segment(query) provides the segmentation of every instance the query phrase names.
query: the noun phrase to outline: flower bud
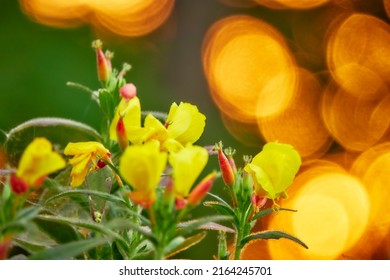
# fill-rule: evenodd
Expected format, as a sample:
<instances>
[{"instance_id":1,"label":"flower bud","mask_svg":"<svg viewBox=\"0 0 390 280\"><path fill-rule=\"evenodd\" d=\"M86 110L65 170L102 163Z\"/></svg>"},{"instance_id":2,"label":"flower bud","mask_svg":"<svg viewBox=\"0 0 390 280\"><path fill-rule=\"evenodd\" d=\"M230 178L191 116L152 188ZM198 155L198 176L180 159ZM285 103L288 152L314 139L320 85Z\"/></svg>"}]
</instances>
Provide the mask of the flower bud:
<instances>
[{"instance_id":1,"label":"flower bud","mask_svg":"<svg viewBox=\"0 0 390 280\"><path fill-rule=\"evenodd\" d=\"M123 117L120 117L117 123L116 127L116 131L117 139L119 146L122 150L125 150L128 145L128 140L126 135L126 131L123 120Z\"/></svg>"},{"instance_id":2,"label":"flower bud","mask_svg":"<svg viewBox=\"0 0 390 280\"><path fill-rule=\"evenodd\" d=\"M95 48L96 52L97 66L98 73L98 77L100 81L105 82L109 79L109 76L111 72L111 62L107 60L107 58L103 52L102 47L102 43L100 40L96 40L92 43L92 47Z\"/></svg>"},{"instance_id":3,"label":"flower bud","mask_svg":"<svg viewBox=\"0 0 390 280\"><path fill-rule=\"evenodd\" d=\"M10 182L11 188L15 194L21 194L26 193L29 188L29 185L22 179L16 175L14 174L12 174L10 178Z\"/></svg>"},{"instance_id":4,"label":"flower bud","mask_svg":"<svg viewBox=\"0 0 390 280\"><path fill-rule=\"evenodd\" d=\"M183 198L181 199L175 199L175 209L178 210L179 210L185 207L187 203L187 200Z\"/></svg>"},{"instance_id":5,"label":"flower bud","mask_svg":"<svg viewBox=\"0 0 390 280\"><path fill-rule=\"evenodd\" d=\"M254 206L255 210L255 212L258 212L259 209L263 207L266 203L268 198L259 196L254 193L253 193L251 197L251 201L253 206Z\"/></svg>"},{"instance_id":6,"label":"flower bud","mask_svg":"<svg viewBox=\"0 0 390 280\"><path fill-rule=\"evenodd\" d=\"M119 91L120 95L127 100L129 100L136 96L136 88L133 83L128 83L119 89Z\"/></svg>"},{"instance_id":7,"label":"flower bud","mask_svg":"<svg viewBox=\"0 0 390 280\"><path fill-rule=\"evenodd\" d=\"M233 185L235 179L234 177L234 173L229 161L225 154L223 153L221 145L217 147L218 155L218 160L220 168L222 173L222 177L226 185L230 187Z\"/></svg>"},{"instance_id":8,"label":"flower bud","mask_svg":"<svg viewBox=\"0 0 390 280\"><path fill-rule=\"evenodd\" d=\"M203 179L191 192L188 197L187 203L192 206L194 206L198 204L204 197L211 188L214 181L216 177L216 172L212 172Z\"/></svg>"}]
</instances>

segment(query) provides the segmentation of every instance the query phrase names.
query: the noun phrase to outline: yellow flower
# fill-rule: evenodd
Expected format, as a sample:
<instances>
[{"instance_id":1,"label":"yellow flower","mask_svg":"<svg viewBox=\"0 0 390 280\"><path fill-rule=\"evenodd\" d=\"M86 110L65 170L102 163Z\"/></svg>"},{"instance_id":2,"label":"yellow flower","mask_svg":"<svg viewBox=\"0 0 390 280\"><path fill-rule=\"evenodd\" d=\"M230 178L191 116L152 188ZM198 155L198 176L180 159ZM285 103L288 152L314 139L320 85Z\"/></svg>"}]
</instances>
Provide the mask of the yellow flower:
<instances>
[{"instance_id":1,"label":"yellow flower","mask_svg":"<svg viewBox=\"0 0 390 280\"><path fill-rule=\"evenodd\" d=\"M171 153L169 156L169 162L173 169L173 180L174 192L177 199L182 199L187 197L191 188L198 177L204 168L208 160L208 153L206 149L202 147L198 146L187 146L175 153Z\"/></svg>"},{"instance_id":2,"label":"yellow flower","mask_svg":"<svg viewBox=\"0 0 390 280\"><path fill-rule=\"evenodd\" d=\"M69 143L64 150L64 154L72 156L74 157L68 161L73 167L71 173L72 180L71 182L71 186L76 186L81 185L84 181L88 173L96 168L97 164L100 159L111 162L110 157L110 152L102 144L98 142L91 141L89 142L85 142Z\"/></svg>"},{"instance_id":3,"label":"yellow flower","mask_svg":"<svg viewBox=\"0 0 390 280\"><path fill-rule=\"evenodd\" d=\"M175 139L183 145L195 143L200 137L204 130L206 117L200 112L196 106L189 103L184 103L182 102L178 105L175 103L172 104L166 121L169 138Z\"/></svg>"},{"instance_id":4,"label":"yellow flower","mask_svg":"<svg viewBox=\"0 0 390 280\"><path fill-rule=\"evenodd\" d=\"M161 175L166 166L167 158L167 152L160 152L159 141L152 141L142 145L136 145L128 146L120 159L119 170L124 179L125 179L134 190L129 195L134 202L146 208L150 207L156 199L156 189L159 183Z\"/></svg>"},{"instance_id":5,"label":"yellow flower","mask_svg":"<svg viewBox=\"0 0 390 280\"><path fill-rule=\"evenodd\" d=\"M117 132L116 130L118 122L122 116L123 120L124 128L127 134L132 129L141 127L141 109L140 102L137 96L129 99L122 98L117 108L113 119L111 123L109 132L111 140L117 140Z\"/></svg>"},{"instance_id":6,"label":"yellow flower","mask_svg":"<svg viewBox=\"0 0 390 280\"><path fill-rule=\"evenodd\" d=\"M266 197L274 200L286 195L285 191L292 183L301 165L301 159L299 154L291 145L279 143L268 143L262 148L264 149L253 158L251 163L247 164L244 169L247 172L252 176L254 183L254 193L260 197Z\"/></svg>"},{"instance_id":7,"label":"yellow flower","mask_svg":"<svg viewBox=\"0 0 390 280\"><path fill-rule=\"evenodd\" d=\"M20 193L27 191L29 185L30 186L39 187L47 175L57 171L65 167L67 162L57 153L53 151L52 144L45 138L40 137L34 139L26 148L21 157L16 174L11 177L11 184L14 191Z\"/></svg>"},{"instance_id":8,"label":"yellow flower","mask_svg":"<svg viewBox=\"0 0 390 280\"><path fill-rule=\"evenodd\" d=\"M188 103L180 103L179 107L176 103L172 103L165 125L162 124L157 118L150 114L146 116L143 127L138 127L134 126L126 130L128 139L134 144L139 144L146 143L149 141L156 140L160 142L160 146L163 151L176 152L183 148L185 145L192 144L198 140L203 132L205 125L205 116L199 112L197 107Z\"/></svg>"},{"instance_id":9,"label":"yellow flower","mask_svg":"<svg viewBox=\"0 0 390 280\"><path fill-rule=\"evenodd\" d=\"M141 144L156 140L161 144L165 142L168 138L168 134L167 130L161 122L155 117L151 114L148 114L145 118L144 127L134 127L130 128L127 132L128 139L134 144Z\"/></svg>"}]
</instances>

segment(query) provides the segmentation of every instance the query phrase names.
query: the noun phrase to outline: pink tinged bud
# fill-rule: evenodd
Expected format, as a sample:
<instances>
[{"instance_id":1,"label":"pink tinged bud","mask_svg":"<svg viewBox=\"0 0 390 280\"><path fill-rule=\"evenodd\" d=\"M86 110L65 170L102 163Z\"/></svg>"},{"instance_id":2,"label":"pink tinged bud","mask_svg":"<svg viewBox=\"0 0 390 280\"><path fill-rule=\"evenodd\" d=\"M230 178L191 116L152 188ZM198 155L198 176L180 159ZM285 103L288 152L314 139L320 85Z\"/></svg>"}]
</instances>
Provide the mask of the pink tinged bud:
<instances>
[{"instance_id":1,"label":"pink tinged bud","mask_svg":"<svg viewBox=\"0 0 390 280\"><path fill-rule=\"evenodd\" d=\"M136 88L133 83L128 83L121 87L119 91L119 92L121 96L127 100L129 100L136 96Z\"/></svg>"},{"instance_id":2,"label":"pink tinged bud","mask_svg":"<svg viewBox=\"0 0 390 280\"><path fill-rule=\"evenodd\" d=\"M251 197L251 201L253 206L255 207L256 211L256 212L266 204L267 200L267 198L266 197L262 197L257 195L253 193Z\"/></svg>"},{"instance_id":3,"label":"pink tinged bud","mask_svg":"<svg viewBox=\"0 0 390 280\"><path fill-rule=\"evenodd\" d=\"M126 131L122 117L120 117L117 123L116 127L116 131L117 139L119 146L122 150L125 150L128 145L128 139L127 141Z\"/></svg>"},{"instance_id":4,"label":"pink tinged bud","mask_svg":"<svg viewBox=\"0 0 390 280\"><path fill-rule=\"evenodd\" d=\"M187 200L183 198L181 199L175 199L175 206L176 210L179 210L185 207L187 203Z\"/></svg>"},{"instance_id":5,"label":"pink tinged bud","mask_svg":"<svg viewBox=\"0 0 390 280\"><path fill-rule=\"evenodd\" d=\"M234 159L232 155L229 155L228 158L228 160L232 170L234 173L237 172L236 164L235 163Z\"/></svg>"},{"instance_id":6,"label":"pink tinged bud","mask_svg":"<svg viewBox=\"0 0 390 280\"><path fill-rule=\"evenodd\" d=\"M234 177L234 173L231 164L230 164L228 159L224 153L223 153L222 149L218 149L218 159L220 168L222 173L222 177L226 185L230 187L233 185L235 179Z\"/></svg>"},{"instance_id":7,"label":"pink tinged bud","mask_svg":"<svg viewBox=\"0 0 390 280\"><path fill-rule=\"evenodd\" d=\"M196 205L204 198L207 193L211 188L214 181L216 177L216 173L212 172L203 179L191 192L188 197L187 203L192 206Z\"/></svg>"},{"instance_id":8,"label":"pink tinged bud","mask_svg":"<svg viewBox=\"0 0 390 280\"><path fill-rule=\"evenodd\" d=\"M27 183L25 181L14 174L12 174L10 178L10 182L11 188L13 191L13 192L17 194L21 194L26 193L29 187Z\"/></svg>"}]
</instances>

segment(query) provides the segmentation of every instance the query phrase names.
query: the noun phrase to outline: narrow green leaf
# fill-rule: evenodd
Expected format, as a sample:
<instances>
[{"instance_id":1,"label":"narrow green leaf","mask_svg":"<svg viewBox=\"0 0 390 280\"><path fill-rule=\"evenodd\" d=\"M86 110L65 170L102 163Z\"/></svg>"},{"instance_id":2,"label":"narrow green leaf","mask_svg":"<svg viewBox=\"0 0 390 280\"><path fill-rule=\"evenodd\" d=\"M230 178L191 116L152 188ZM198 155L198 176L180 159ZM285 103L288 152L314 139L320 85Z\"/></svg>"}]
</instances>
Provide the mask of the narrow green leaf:
<instances>
[{"instance_id":1,"label":"narrow green leaf","mask_svg":"<svg viewBox=\"0 0 390 280\"><path fill-rule=\"evenodd\" d=\"M14 242L24 249L30 253L37 253L35 252L41 251L48 248L48 246L46 245L36 243L28 240L24 240L19 238L14 238Z\"/></svg>"},{"instance_id":2,"label":"narrow green leaf","mask_svg":"<svg viewBox=\"0 0 390 280\"><path fill-rule=\"evenodd\" d=\"M40 216L35 217L34 221L37 226L44 232L52 238L59 244L73 242L71 241L79 240L79 236L75 229L71 225L70 223L64 223L57 219L45 219L43 215L38 215Z\"/></svg>"},{"instance_id":3,"label":"narrow green leaf","mask_svg":"<svg viewBox=\"0 0 390 280\"><path fill-rule=\"evenodd\" d=\"M277 210L276 210L272 208L268 208L268 209L263 210L259 212L252 217L252 220L255 220L260 218L266 215L276 212L280 211L284 211L297 212L297 210L285 208L280 208Z\"/></svg>"},{"instance_id":4,"label":"narrow green leaf","mask_svg":"<svg viewBox=\"0 0 390 280\"><path fill-rule=\"evenodd\" d=\"M70 226L71 225L76 226L98 232L106 235L112 239L113 240L117 240L125 247L127 247L127 243L126 241L122 236L115 232L105 225L100 224L88 221L83 221L78 219L63 217L51 216L41 215L40 214L39 219L44 221L53 222L58 224L62 224Z\"/></svg>"},{"instance_id":5,"label":"narrow green leaf","mask_svg":"<svg viewBox=\"0 0 390 280\"><path fill-rule=\"evenodd\" d=\"M245 237L241 240L241 244L242 248L247 242L258 239L277 239L284 238L289 239L299 244L308 250L308 246L299 239L291 235L281 231L273 230L269 230L271 231L264 231L257 233L251 234Z\"/></svg>"},{"instance_id":6,"label":"narrow green leaf","mask_svg":"<svg viewBox=\"0 0 390 280\"><path fill-rule=\"evenodd\" d=\"M153 242L155 242L155 238L151 231L146 227L143 227L132 222L126 219L118 218L117 218L113 220L106 224L106 227L110 229L121 230L128 230L130 229L136 231L140 233L145 237Z\"/></svg>"},{"instance_id":7,"label":"narrow green leaf","mask_svg":"<svg viewBox=\"0 0 390 280\"><path fill-rule=\"evenodd\" d=\"M63 149L69 142L90 141L101 141L101 138L95 129L85 124L72 120L60 118L52 118L35 118L23 123L9 131L4 146L10 162L15 166L16 166L19 161L21 155L29 143L36 137L45 137L60 149Z\"/></svg>"},{"instance_id":8,"label":"narrow green leaf","mask_svg":"<svg viewBox=\"0 0 390 280\"><path fill-rule=\"evenodd\" d=\"M221 214L224 215L228 215L233 216L235 215L233 210L231 207L224 204L220 202L216 201L206 201L202 204L207 207L211 207L213 208Z\"/></svg>"},{"instance_id":9,"label":"narrow green leaf","mask_svg":"<svg viewBox=\"0 0 390 280\"><path fill-rule=\"evenodd\" d=\"M219 215L217 216L210 216L184 222L178 224L178 228L181 230L180 233L185 236L192 233L195 230L199 229L204 225L208 223L213 222L231 221L233 217Z\"/></svg>"},{"instance_id":10,"label":"narrow green leaf","mask_svg":"<svg viewBox=\"0 0 390 280\"><path fill-rule=\"evenodd\" d=\"M212 230L225 232L232 233L236 233L236 230L229 227L224 226L217 223L211 222L204 224L203 225L199 227L199 229L206 230Z\"/></svg>"},{"instance_id":11,"label":"narrow green leaf","mask_svg":"<svg viewBox=\"0 0 390 280\"><path fill-rule=\"evenodd\" d=\"M232 207L224 200L217 195L216 195L212 193L209 192L206 194L212 197L220 202L226 206L230 208Z\"/></svg>"},{"instance_id":12,"label":"narrow green leaf","mask_svg":"<svg viewBox=\"0 0 390 280\"><path fill-rule=\"evenodd\" d=\"M166 253L164 257L169 258L181 252L186 250L202 241L206 236L207 234L203 232L196 234L185 239L181 236L177 237L178 238L172 241L176 241L175 243L171 242L173 246L170 248L166 249ZM167 246L170 247L172 246Z\"/></svg>"},{"instance_id":13,"label":"narrow green leaf","mask_svg":"<svg viewBox=\"0 0 390 280\"><path fill-rule=\"evenodd\" d=\"M32 219L37 216L42 209L39 207L33 206L29 206L31 207L27 207L20 210L15 217L15 220L24 221L28 221Z\"/></svg>"},{"instance_id":14,"label":"narrow green leaf","mask_svg":"<svg viewBox=\"0 0 390 280\"><path fill-rule=\"evenodd\" d=\"M58 246L42 251L31 256L29 259L36 260L61 260L70 259L79 255L91 249L103 244L107 242L107 239L103 238L97 238L93 239L82 240L68 243L67 244Z\"/></svg>"},{"instance_id":15,"label":"narrow green leaf","mask_svg":"<svg viewBox=\"0 0 390 280\"><path fill-rule=\"evenodd\" d=\"M169 255L169 253L173 252L175 248L176 248L182 243L186 240L183 236L177 236L166 245L164 249L164 254L165 256Z\"/></svg>"},{"instance_id":16,"label":"narrow green leaf","mask_svg":"<svg viewBox=\"0 0 390 280\"><path fill-rule=\"evenodd\" d=\"M44 203L44 205L46 205L51 202L57 199L68 196L87 195L95 196L106 200L115 203L126 205L125 201L121 198L115 195L114 195L104 192L92 190L79 189L81 190L71 190L62 192L47 199Z\"/></svg>"}]
</instances>

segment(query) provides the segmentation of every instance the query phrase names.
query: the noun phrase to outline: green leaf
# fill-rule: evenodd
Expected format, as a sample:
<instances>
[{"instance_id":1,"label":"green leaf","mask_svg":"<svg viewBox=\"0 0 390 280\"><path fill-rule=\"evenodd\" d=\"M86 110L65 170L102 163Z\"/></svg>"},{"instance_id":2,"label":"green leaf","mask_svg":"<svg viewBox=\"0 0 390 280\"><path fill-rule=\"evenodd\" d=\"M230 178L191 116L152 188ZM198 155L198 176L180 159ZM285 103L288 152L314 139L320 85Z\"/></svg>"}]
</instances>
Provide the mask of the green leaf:
<instances>
[{"instance_id":1,"label":"green leaf","mask_svg":"<svg viewBox=\"0 0 390 280\"><path fill-rule=\"evenodd\" d=\"M217 195L216 195L212 193L208 192L207 195L208 195L219 201L221 203L230 208L232 207L224 200Z\"/></svg>"},{"instance_id":2,"label":"green leaf","mask_svg":"<svg viewBox=\"0 0 390 280\"><path fill-rule=\"evenodd\" d=\"M236 230L229 227L224 226L217 223L209 222L210 223L203 224L203 225L199 227L199 229L206 230L212 230L231 233L236 233Z\"/></svg>"},{"instance_id":3,"label":"green leaf","mask_svg":"<svg viewBox=\"0 0 390 280\"><path fill-rule=\"evenodd\" d=\"M166 245L164 249L164 254L166 257L170 253L182 243L186 240L183 236L177 236Z\"/></svg>"},{"instance_id":4,"label":"green leaf","mask_svg":"<svg viewBox=\"0 0 390 280\"><path fill-rule=\"evenodd\" d=\"M280 211L284 211L297 212L297 210L285 208L280 208L277 210L276 210L273 208L270 208L263 210L254 215L252 218L253 221L262 217L269 214Z\"/></svg>"},{"instance_id":5,"label":"green leaf","mask_svg":"<svg viewBox=\"0 0 390 280\"><path fill-rule=\"evenodd\" d=\"M52 238L59 244L64 243L73 242L71 241L79 240L79 236L75 229L68 223L64 223L58 220L54 219L49 219L43 218L46 216L40 215L34 219L35 224L44 232Z\"/></svg>"},{"instance_id":6,"label":"green leaf","mask_svg":"<svg viewBox=\"0 0 390 280\"><path fill-rule=\"evenodd\" d=\"M147 227L142 227L128 220L128 219L117 218L110 221L110 222L106 224L106 227L110 229L121 230L128 230L130 229L136 231L140 233L145 237L153 242L155 242L156 241L154 236L150 230L149 231Z\"/></svg>"},{"instance_id":7,"label":"green leaf","mask_svg":"<svg viewBox=\"0 0 390 280\"><path fill-rule=\"evenodd\" d=\"M69 226L71 225L87 229L101 233L107 235L110 239L114 240L118 240L118 242L120 242L122 246L127 247L127 243L125 239L120 235L109 228L108 226L96 223L95 222L85 221L78 219L63 217L52 216L46 215L41 215L40 214L39 219L44 221L51 222L58 224L63 224Z\"/></svg>"},{"instance_id":8,"label":"green leaf","mask_svg":"<svg viewBox=\"0 0 390 280\"><path fill-rule=\"evenodd\" d=\"M197 244L205 238L207 234L203 232L196 234L187 238L185 238L181 236L179 236L173 240L172 241L166 248L165 251L166 251L165 256L167 258L171 257L183 251L184 251Z\"/></svg>"},{"instance_id":9,"label":"green leaf","mask_svg":"<svg viewBox=\"0 0 390 280\"><path fill-rule=\"evenodd\" d=\"M185 236L192 233L195 230L199 229L204 225L208 223L213 222L231 221L233 217L219 215L217 216L210 216L197 219L184 222L178 224L178 228L181 230L180 233Z\"/></svg>"},{"instance_id":10,"label":"green leaf","mask_svg":"<svg viewBox=\"0 0 390 280\"><path fill-rule=\"evenodd\" d=\"M77 241L68 243L64 245L57 246L40 252L33 255L29 257L29 259L36 260L61 260L70 259L79 255L107 242L107 239L103 238L93 238L95 239L90 239Z\"/></svg>"},{"instance_id":11,"label":"green leaf","mask_svg":"<svg viewBox=\"0 0 390 280\"><path fill-rule=\"evenodd\" d=\"M15 220L24 221L28 221L32 219L37 216L42 209L39 207L33 206L29 206L31 207L27 207L20 210L15 217Z\"/></svg>"},{"instance_id":12,"label":"green leaf","mask_svg":"<svg viewBox=\"0 0 390 280\"><path fill-rule=\"evenodd\" d=\"M245 237L241 240L241 247L242 247L247 243L253 240L260 239L277 239L284 238L289 239L299 244L308 250L308 246L299 239L291 235L281 231L273 230L269 230L271 231L264 231L257 233L251 234Z\"/></svg>"},{"instance_id":13,"label":"green leaf","mask_svg":"<svg viewBox=\"0 0 390 280\"><path fill-rule=\"evenodd\" d=\"M103 91L99 91L99 98L100 106L103 112L106 114L107 118L111 120L114 116L114 112L116 105L114 102L114 98L112 93L106 90L101 90Z\"/></svg>"},{"instance_id":14,"label":"green leaf","mask_svg":"<svg viewBox=\"0 0 390 280\"><path fill-rule=\"evenodd\" d=\"M16 166L23 152L28 144L36 137L44 137L54 144L56 148L63 149L69 142L90 141L101 141L100 135L91 127L85 124L68 119L56 118L52 118L39 118L33 119L21 124L8 132L6 140L4 145L10 161L14 166Z\"/></svg>"},{"instance_id":15,"label":"green leaf","mask_svg":"<svg viewBox=\"0 0 390 280\"><path fill-rule=\"evenodd\" d=\"M46 245L36 243L28 240L24 240L19 238L14 238L14 242L24 249L30 253L37 253L35 252L41 251L48 248L48 246Z\"/></svg>"},{"instance_id":16,"label":"green leaf","mask_svg":"<svg viewBox=\"0 0 390 280\"><path fill-rule=\"evenodd\" d=\"M114 203L122 204L122 205L126 206L126 202L121 198L115 195L99 191L91 190L79 189L81 190L71 190L62 192L47 199L44 203L46 205L51 202L57 199L59 199L63 197L72 196L89 195L98 197Z\"/></svg>"},{"instance_id":17,"label":"green leaf","mask_svg":"<svg viewBox=\"0 0 390 280\"><path fill-rule=\"evenodd\" d=\"M235 215L233 210L230 206L226 206L226 205L221 203L217 201L206 201L202 204L207 207L211 207L218 211L220 214L232 216Z\"/></svg>"}]
</instances>

